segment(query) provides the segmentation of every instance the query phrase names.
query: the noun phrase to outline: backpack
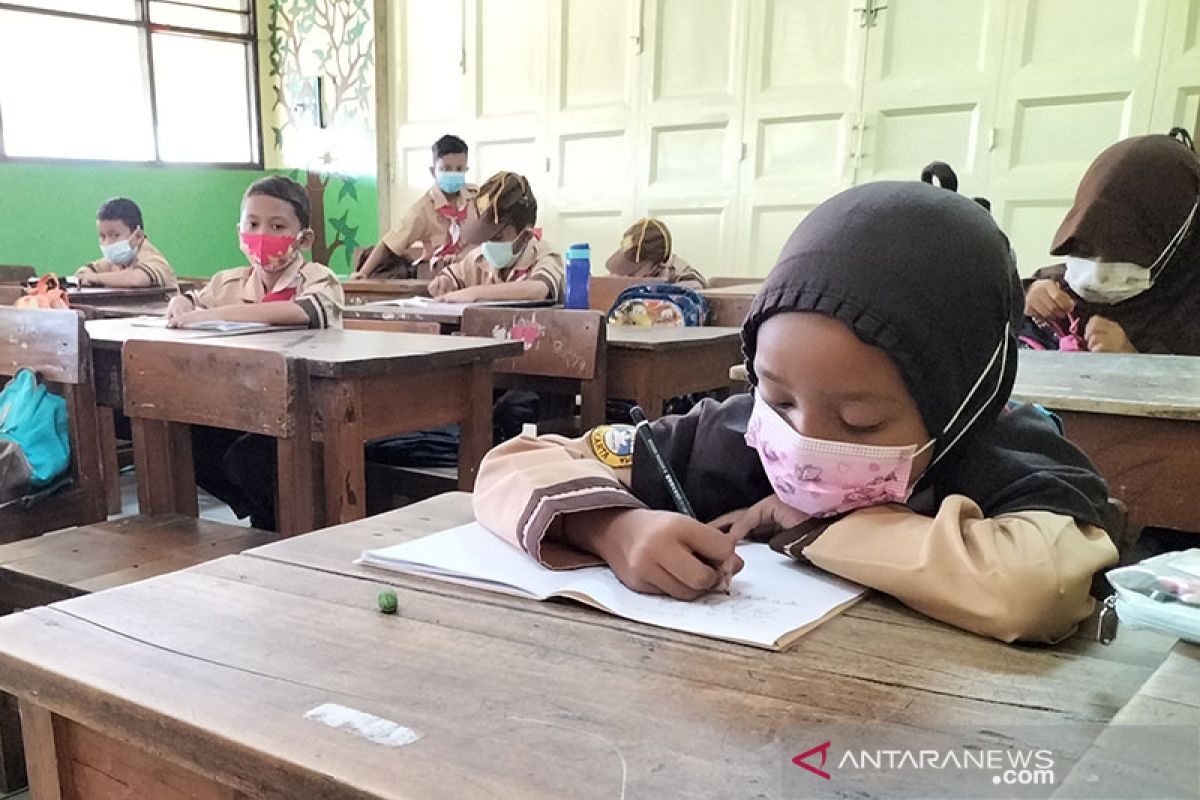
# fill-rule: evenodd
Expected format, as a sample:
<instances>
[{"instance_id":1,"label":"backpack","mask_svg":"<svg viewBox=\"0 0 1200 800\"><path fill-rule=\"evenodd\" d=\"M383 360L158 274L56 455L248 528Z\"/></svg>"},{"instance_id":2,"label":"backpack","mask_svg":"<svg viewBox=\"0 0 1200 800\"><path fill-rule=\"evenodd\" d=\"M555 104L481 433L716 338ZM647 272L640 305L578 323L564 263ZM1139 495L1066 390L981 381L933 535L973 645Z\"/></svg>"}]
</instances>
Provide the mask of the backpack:
<instances>
[{"instance_id":1,"label":"backpack","mask_svg":"<svg viewBox=\"0 0 1200 800\"><path fill-rule=\"evenodd\" d=\"M48 391L29 369L21 369L0 392L0 502L48 487L68 469L70 458L70 447L66 400Z\"/></svg>"},{"instance_id":2,"label":"backpack","mask_svg":"<svg viewBox=\"0 0 1200 800\"><path fill-rule=\"evenodd\" d=\"M690 327L706 325L710 317L710 308L706 299L694 290L669 283L653 283L632 286L623 290L618 296L608 314L608 323L625 325Z\"/></svg>"},{"instance_id":3,"label":"backpack","mask_svg":"<svg viewBox=\"0 0 1200 800\"><path fill-rule=\"evenodd\" d=\"M17 299L13 305L18 308L29 309L69 309L69 300L57 274L49 273L40 277L35 286L30 289L27 294Z\"/></svg>"}]
</instances>

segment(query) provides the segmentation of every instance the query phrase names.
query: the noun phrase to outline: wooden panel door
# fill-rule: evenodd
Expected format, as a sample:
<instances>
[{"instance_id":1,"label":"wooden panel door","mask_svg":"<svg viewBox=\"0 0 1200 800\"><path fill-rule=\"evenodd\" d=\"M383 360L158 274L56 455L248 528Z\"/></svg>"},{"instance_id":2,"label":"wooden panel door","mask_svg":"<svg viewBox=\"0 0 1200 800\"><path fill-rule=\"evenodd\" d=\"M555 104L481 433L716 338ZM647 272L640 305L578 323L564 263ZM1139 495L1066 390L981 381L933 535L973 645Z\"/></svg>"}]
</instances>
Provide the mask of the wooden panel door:
<instances>
[{"instance_id":1,"label":"wooden panel door","mask_svg":"<svg viewBox=\"0 0 1200 800\"><path fill-rule=\"evenodd\" d=\"M772 268L786 239L811 208L854 182L864 51L867 31L859 0L766 0L751 4L745 109L742 127L738 237L735 261L720 268L719 275L763 276Z\"/></svg>"},{"instance_id":2,"label":"wooden panel door","mask_svg":"<svg viewBox=\"0 0 1200 800\"><path fill-rule=\"evenodd\" d=\"M1149 131L1165 14L1164 0L1130 0L1104 4L1089 0L1019 0L1013 4L1002 71L995 151L992 155L990 188L997 218L1012 240L1022 275L1053 261L1048 252L1054 232L1071 204L1079 178L1099 152L1119 139Z\"/></svg>"},{"instance_id":3,"label":"wooden panel door","mask_svg":"<svg viewBox=\"0 0 1200 800\"><path fill-rule=\"evenodd\" d=\"M1174 126L1184 126L1195 136L1200 134L1200 0L1167 0L1166 23L1150 132L1164 133Z\"/></svg>"}]
</instances>

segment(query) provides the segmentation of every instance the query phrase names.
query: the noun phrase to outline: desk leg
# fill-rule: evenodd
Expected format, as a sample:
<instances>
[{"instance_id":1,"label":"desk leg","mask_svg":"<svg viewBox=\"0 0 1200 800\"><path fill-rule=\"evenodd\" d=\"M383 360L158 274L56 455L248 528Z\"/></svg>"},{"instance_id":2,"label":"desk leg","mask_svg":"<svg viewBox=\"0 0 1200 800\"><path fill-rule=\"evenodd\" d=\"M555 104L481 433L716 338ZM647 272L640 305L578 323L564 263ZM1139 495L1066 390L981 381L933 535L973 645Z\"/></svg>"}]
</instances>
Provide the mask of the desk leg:
<instances>
[{"instance_id":1,"label":"desk leg","mask_svg":"<svg viewBox=\"0 0 1200 800\"><path fill-rule=\"evenodd\" d=\"M460 438L458 475L459 489L465 491L473 491L480 462L492 445L492 362L473 364L468 380L467 395L467 414L460 423Z\"/></svg>"},{"instance_id":2,"label":"desk leg","mask_svg":"<svg viewBox=\"0 0 1200 800\"><path fill-rule=\"evenodd\" d=\"M56 731L56 718L50 711L22 699L19 706L24 738L29 784L33 797L39 800L62 800L73 795L64 779L69 777L65 772L60 745Z\"/></svg>"},{"instance_id":3,"label":"desk leg","mask_svg":"<svg viewBox=\"0 0 1200 800\"><path fill-rule=\"evenodd\" d=\"M356 381L321 381L312 383L317 395L317 410L323 423L323 478L325 489L325 525L334 525L364 518L366 505L365 490L366 485L364 448L366 440L362 418L361 385Z\"/></svg>"},{"instance_id":4,"label":"desk leg","mask_svg":"<svg viewBox=\"0 0 1200 800\"><path fill-rule=\"evenodd\" d=\"M312 531L318 527L315 505L317 495L316 474L317 446L313 440L313 416L309 391L296 392L293 410L296 426L290 438L276 440L277 463L276 522L280 534L291 535ZM309 385L306 374L301 381L301 385ZM303 369L300 364L295 369Z\"/></svg>"},{"instance_id":5,"label":"desk leg","mask_svg":"<svg viewBox=\"0 0 1200 800\"><path fill-rule=\"evenodd\" d=\"M133 418L132 423L135 463L137 473L139 508L142 514L153 515L175 513L198 517L198 498L195 480L190 427L185 424Z\"/></svg>"},{"instance_id":6,"label":"desk leg","mask_svg":"<svg viewBox=\"0 0 1200 800\"><path fill-rule=\"evenodd\" d=\"M120 514L122 507L122 503L114 415L113 410L100 406L97 410L99 443L107 501L108 514Z\"/></svg>"}]
</instances>

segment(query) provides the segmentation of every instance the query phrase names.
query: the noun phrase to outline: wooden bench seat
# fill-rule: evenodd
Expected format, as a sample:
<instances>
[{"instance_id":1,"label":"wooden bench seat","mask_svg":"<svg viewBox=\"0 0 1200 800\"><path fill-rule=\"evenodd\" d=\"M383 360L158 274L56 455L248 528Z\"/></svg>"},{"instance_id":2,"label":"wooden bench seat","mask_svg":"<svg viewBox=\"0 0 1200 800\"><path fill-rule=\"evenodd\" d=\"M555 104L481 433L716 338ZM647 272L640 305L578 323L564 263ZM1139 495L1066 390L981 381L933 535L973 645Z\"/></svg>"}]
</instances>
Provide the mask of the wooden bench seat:
<instances>
[{"instance_id":1,"label":"wooden bench seat","mask_svg":"<svg viewBox=\"0 0 1200 800\"><path fill-rule=\"evenodd\" d=\"M183 569L285 538L280 534L179 515L139 516L73 527L0 546L0 615L39 606ZM25 765L15 703L6 695L0 695L0 793L17 789L25 785Z\"/></svg>"}]
</instances>

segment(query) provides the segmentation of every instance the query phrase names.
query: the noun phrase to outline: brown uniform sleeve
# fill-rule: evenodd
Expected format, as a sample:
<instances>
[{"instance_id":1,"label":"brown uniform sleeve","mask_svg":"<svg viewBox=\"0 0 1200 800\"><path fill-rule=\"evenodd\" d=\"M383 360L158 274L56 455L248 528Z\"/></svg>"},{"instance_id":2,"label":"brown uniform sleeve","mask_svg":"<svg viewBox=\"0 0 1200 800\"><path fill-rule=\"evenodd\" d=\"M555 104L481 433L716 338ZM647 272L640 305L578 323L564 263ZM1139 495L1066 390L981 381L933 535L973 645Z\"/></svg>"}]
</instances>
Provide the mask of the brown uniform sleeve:
<instances>
[{"instance_id":1,"label":"brown uniform sleeve","mask_svg":"<svg viewBox=\"0 0 1200 800\"><path fill-rule=\"evenodd\" d=\"M572 440L557 436L531 437L522 436L508 441L493 449L481 462L473 502L476 518L487 528L524 551L544 566L555 569L565 569L602 563L597 557L574 549L558 540L559 524L564 514L609 508L641 508L645 506L627 490L628 469L616 470L594 458L584 438Z\"/></svg>"},{"instance_id":2,"label":"brown uniform sleeve","mask_svg":"<svg viewBox=\"0 0 1200 800\"><path fill-rule=\"evenodd\" d=\"M422 194L406 211L397 224L381 238L382 243L396 255L404 256L412 245L417 241L425 242L428 235L425 222L427 217L426 210L430 202L428 194Z\"/></svg>"},{"instance_id":3,"label":"brown uniform sleeve","mask_svg":"<svg viewBox=\"0 0 1200 800\"><path fill-rule=\"evenodd\" d=\"M555 252L548 252L539 257L526 279L538 281L546 285L549 291L549 299L561 303L564 295L565 273L562 256Z\"/></svg>"},{"instance_id":4,"label":"brown uniform sleeve","mask_svg":"<svg viewBox=\"0 0 1200 800\"><path fill-rule=\"evenodd\" d=\"M1069 517L1044 511L1015 512L988 519L971 499L954 494L943 501L935 517L925 517L901 506L882 506L857 511L830 525L814 539L803 537L784 550L830 572L890 594L916 610L943 622L1004 641L1056 642L1068 636L1093 611L1094 601L1089 595L1093 573L1117 562L1117 551L1104 530L1088 525L1081 526Z\"/></svg>"},{"instance_id":5,"label":"brown uniform sleeve","mask_svg":"<svg viewBox=\"0 0 1200 800\"><path fill-rule=\"evenodd\" d=\"M156 249L144 246L132 268L142 269L151 278L152 286L174 288L178 285L175 273L162 253Z\"/></svg>"},{"instance_id":6,"label":"brown uniform sleeve","mask_svg":"<svg viewBox=\"0 0 1200 800\"><path fill-rule=\"evenodd\" d=\"M344 305L344 290L336 275L329 268L319 264L307 264L304 268L304 284L294 300L308 315L310 329L341 328L341 318Z\"/></svg>"}]
</instances>

